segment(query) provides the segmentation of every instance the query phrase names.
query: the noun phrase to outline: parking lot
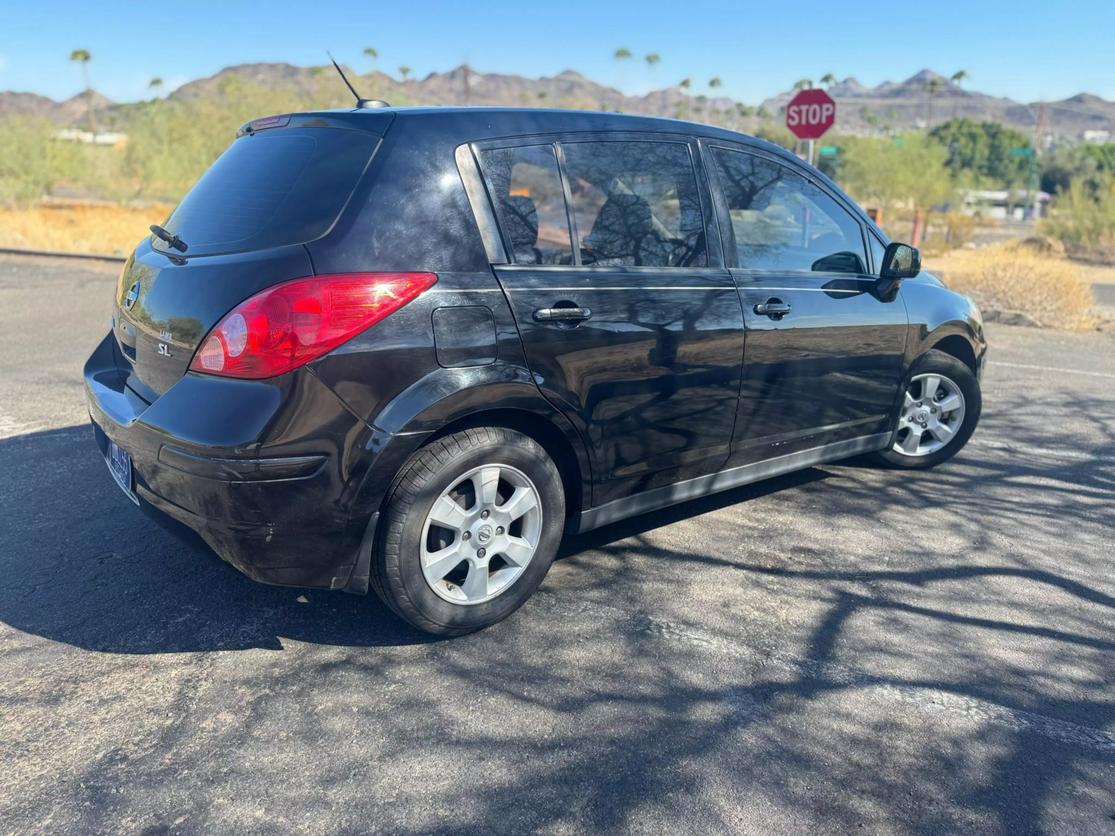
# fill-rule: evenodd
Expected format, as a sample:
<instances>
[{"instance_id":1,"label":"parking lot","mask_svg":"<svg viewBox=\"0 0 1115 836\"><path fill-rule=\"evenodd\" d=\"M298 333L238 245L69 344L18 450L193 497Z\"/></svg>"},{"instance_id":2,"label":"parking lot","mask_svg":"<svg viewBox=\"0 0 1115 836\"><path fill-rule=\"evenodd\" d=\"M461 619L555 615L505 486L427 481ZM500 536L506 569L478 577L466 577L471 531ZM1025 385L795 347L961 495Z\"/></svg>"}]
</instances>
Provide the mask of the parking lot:
<instances>
[{"instance_id":1,"label":"parking lot","mask_svg":"<svg viewBox=\"0 0 1115 836\"><path fill-rule=\"evenodd\" d=\"M1071 334L991 325L983 423L966 451L935 472L908 474L849 464L816 468L625 522L569 541L538 594L514 617L482 634L436 641L403 626L373 598L256 585L205 550L171 538L120 495L91 439L80 383L80 365L107 327L116 266L0 258L0 826L0 831L269 831L516 832L931 831L1112 833L1115 820L1115 334Z\"/></svg>"}]
</instances>

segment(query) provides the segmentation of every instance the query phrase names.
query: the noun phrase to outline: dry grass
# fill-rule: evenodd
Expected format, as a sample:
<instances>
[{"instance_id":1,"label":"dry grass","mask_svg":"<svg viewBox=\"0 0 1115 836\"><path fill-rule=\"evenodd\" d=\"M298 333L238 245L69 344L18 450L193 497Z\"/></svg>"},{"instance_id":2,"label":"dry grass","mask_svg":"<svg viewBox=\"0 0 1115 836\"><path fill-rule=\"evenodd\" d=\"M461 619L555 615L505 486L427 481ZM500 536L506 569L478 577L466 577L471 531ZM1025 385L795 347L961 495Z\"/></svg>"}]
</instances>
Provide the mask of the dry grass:
<instances>
[{"instance_id":1,"label":"dry grass","mask_svg":"<svg viewBox=\"0 0 1115 836\"><path fill-rule=\"evenodd\" d=\"M946 255L928 260L926 267L935 273L950 287L971 297L986 312L1019 312L1039 326L1080 330L1095 327L1094 300L1090 285L1079 265L1062 256L1039 253L1018 243L1008 243L971 250L956 250Z\"/></svg>"},{"instance_id":2,"label":"dry grass","mask_svg":"<svg viewBox=\"0 0 1115 836\"><path fill-rule=\"evenodd\" d=\"M49 205L23 209L0 209L0 247L6 247L90 253L127 255L146 234L150 224L163 222L169 213L169 207L156 205L139 208L111 205Z\"/></svg>"}]
</instances>

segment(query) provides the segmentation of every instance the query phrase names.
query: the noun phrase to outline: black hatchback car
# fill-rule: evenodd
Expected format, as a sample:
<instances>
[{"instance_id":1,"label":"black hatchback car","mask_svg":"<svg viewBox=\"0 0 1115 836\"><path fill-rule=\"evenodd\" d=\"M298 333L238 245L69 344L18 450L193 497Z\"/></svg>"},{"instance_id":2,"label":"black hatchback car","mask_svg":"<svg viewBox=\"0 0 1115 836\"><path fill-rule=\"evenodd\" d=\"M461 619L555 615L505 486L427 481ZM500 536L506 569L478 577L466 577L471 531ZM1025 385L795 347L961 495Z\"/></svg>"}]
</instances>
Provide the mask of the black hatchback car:
<instances>
[{"instance_id":1,"label":"black hatchback car","mask_svg":"<svg viewBox=\"0 0 1115 836\"><path fill-rule=\"evenodd\" d=\"M195 529L221 557L258 581L365 593L371 586L403 619L429 632L454 636L509 616L542 582L565 531L579 532L748 482L865 453L900 469L930 467L956 454L973 432L981 410L979 379L986 348L980 315L972 303L921 271L917 250L890 242L856 205L824 176L772 144L724 130L665 119L529 109L361 109L275 116L250 122L152 237L139 245L120 275L111 330L86 363L85 382L96 437L114 478L131 501Z\"/></svg>"}]
</instances>

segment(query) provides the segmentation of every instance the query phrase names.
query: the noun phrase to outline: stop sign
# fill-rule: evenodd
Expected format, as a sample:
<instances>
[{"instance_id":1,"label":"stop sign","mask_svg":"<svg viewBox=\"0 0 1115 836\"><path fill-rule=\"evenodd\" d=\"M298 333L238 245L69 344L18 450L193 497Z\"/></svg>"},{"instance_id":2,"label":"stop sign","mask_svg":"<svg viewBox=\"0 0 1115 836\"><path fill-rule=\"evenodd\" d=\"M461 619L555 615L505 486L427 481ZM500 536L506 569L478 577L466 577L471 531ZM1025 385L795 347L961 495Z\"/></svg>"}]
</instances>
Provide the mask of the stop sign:
<instances>
[{"instance_id":1,"label":"stop sign","mask_svg":"<svg viewBox=\"0 0 1115 836\"><path fill-rule=\"evenodd\" d=\"M786 126L798 139L811 140L819 139L835 122L836 102L822 89L806 89L799 92L789 103L786 108Z\"/></svg>"}]
</instances>

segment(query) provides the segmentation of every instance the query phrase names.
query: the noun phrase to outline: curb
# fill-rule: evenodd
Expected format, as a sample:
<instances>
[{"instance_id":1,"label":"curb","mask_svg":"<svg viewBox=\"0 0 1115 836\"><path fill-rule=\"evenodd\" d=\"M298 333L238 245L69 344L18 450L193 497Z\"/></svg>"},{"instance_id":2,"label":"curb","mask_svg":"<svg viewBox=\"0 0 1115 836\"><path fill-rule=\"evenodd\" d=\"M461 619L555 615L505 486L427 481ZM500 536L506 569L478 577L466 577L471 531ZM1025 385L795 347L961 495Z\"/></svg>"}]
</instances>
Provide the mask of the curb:
<instances>
[{"instance_id":1,"label":"curb","mask_svg":"<svg viewBox=\"0 0 1115 836\"><path fill-rule=\"evenodd\" d=\"M126 257L106 254L82 253L14 248L0 247L0 254L7 255L15 255L37 257L63 258L68 259L105 261L109 262L122 263L126 261Z\"/></svg>"}]
</instances>

